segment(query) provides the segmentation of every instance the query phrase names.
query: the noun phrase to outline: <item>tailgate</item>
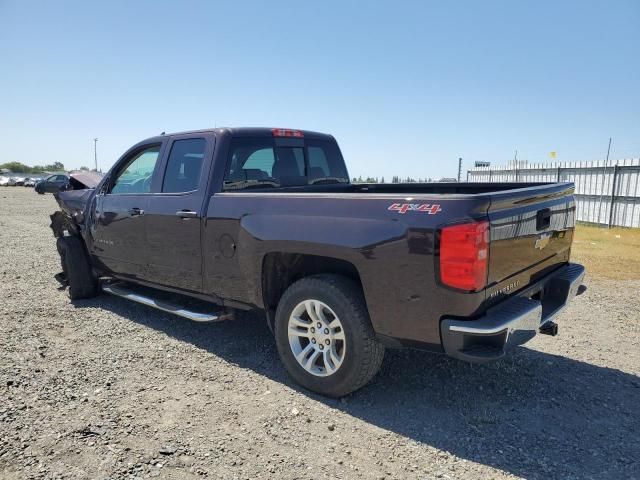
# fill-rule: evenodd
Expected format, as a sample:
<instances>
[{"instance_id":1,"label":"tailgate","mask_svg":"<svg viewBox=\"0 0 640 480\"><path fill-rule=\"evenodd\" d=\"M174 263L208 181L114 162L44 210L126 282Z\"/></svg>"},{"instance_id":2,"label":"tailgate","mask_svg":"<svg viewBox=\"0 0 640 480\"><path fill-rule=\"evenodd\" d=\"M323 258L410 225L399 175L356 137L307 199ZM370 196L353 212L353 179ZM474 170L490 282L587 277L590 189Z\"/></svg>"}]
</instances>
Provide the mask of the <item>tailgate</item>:
<instances>
[{"instance_id":1,"label":"tailgate","mask_svg":"<svg viewBox=\"0 0 640 480\"><path fill-rule=\"evenodd\" d=\"M488 214L490 225L490 237L488 283L487 297L496 299L520 289L535 281L569 260L575 222L574 184L570 183L559 183L492 193Z\"/></svg>"}]
</instances>

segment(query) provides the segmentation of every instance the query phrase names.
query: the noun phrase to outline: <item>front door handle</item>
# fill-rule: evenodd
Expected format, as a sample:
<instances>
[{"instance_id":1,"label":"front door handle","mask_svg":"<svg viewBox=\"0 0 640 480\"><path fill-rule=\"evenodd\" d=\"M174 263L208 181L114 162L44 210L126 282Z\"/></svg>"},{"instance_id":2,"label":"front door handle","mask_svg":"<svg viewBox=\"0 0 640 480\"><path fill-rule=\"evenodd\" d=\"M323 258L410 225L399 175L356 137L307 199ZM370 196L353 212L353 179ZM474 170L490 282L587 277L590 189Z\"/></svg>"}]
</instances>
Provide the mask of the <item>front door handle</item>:
<instances>
[{"instance_id":1,"label":"front door handle","mask_svg":"<svg viewBox=\"0 0 640 480\"><path fill-rule=\"evenodd\" d=\"M131 216L135 216L144 215L144 210L143 210L139 208L135 207L130 209L129 208L128 212Z\"/></svg>"},{"instance_id":2,"label":"front door handle","mask_svg":"<svg viewBox=\"0 0 640 480\"><path fill-rule=\"evenodd\" d=\"M181 210L176 212L176 216L183 218L193 218L197 217L197 212L190 210Z\"/></svg>"}]
</instances>

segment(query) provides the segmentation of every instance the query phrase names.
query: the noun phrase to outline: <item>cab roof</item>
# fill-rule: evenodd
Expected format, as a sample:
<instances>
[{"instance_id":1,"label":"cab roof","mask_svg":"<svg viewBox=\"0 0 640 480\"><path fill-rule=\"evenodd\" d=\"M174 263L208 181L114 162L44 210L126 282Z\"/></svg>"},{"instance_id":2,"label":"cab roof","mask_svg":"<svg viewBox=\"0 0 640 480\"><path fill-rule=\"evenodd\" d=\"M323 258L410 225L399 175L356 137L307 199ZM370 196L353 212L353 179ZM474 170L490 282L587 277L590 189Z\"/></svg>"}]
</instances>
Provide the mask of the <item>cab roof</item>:
<instances>
[{"instance_id":1,"label":"cab roof","mask_svg":"<svg viewBox=\"0 0 640 480\"><path fill-rule=\"evenodd\" d=\"M222 127L218 128L202 129L168 133L164 132L157 136L151 137L139 143L146 143L150 141L156 141L165 137L169 137L196 134L203 134L228 135L240 137L269 137L273 136L273 130L275 127ZM297 131L302 132L304 137L329 140L334 140L333 135L308 130L292 129Z\"/></svg>"}]
</instances>

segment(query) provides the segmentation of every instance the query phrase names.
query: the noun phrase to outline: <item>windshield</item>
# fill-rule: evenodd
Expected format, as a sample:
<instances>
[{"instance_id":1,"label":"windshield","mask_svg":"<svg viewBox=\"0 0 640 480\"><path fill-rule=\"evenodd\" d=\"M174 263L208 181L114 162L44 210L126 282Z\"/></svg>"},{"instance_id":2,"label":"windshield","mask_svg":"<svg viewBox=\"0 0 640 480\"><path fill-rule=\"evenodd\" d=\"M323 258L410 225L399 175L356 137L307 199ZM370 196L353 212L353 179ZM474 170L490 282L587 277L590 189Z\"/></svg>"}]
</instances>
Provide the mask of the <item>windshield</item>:
<instances>
[{"instance_id":1,"label":"windshield","mask_svg":"<svg viewBox=\"0 0 640 480\"><path fill-rule=\"evenodd\" d=\"M237 137L232 139L224 181L223 190L237 190L251 188L272 188L292 186L338 183L348 183L348 177L341 154L335 142L315 139L298 139L291 141L286 141L270 138Z\"/></svg>"}]
</instances>

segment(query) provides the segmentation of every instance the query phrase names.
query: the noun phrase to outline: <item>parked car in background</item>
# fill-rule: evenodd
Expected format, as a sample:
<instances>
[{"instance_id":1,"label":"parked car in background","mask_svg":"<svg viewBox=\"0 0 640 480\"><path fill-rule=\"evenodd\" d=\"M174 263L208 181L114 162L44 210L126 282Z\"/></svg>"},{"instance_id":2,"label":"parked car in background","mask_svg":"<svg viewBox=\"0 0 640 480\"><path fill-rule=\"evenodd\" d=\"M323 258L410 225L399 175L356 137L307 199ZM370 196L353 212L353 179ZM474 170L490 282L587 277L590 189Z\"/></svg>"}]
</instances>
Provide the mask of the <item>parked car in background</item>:
<instances>
[{"instance_id":1,"label":"parked car in background","mask_svg":"<svg viewBox=\"0 0 640 480\"><path fill-rule=\"evenodd\" d=\"M49 193L56 193L60 191L65 189L69 183L69 177L65 174L54 174L36 183L35 187L35 191L40 194Z\"/></svg>"},{"instance_id":2,"label":"parked car in background","mask_svg":"<svg viewBox=\"0 0 640 480\"><path fill-rule=\"evenodd\" d=\"M24 186L27 187L35 187L36 184L39 179L28 177L26 179L25 177Z\"/></svg>"},{"instance_id":3,"label":"parked car in background","mask_svg":"<svg viewBox=\"0 0 640 480\"><path fill-rule=\"evenodd\" d=\"M23 177L15 177L15 186L24 186L25 180L27 180Z\"/></svg>"},{"instance_id":4,"label":"parked car in background","mask_svg":"<svg viewBox=\"0 0 640 480\"><path fill-rule=\"evenodd\" d=\"M8 186L9 180L9 178L4 176L0 176L0 186Z\"/></svg>"},{"instance_id":5,"label":"parked car in background","mask_svg":"<svg viewBox=\"0 0 640 480\"><path fill-rule=\"evenodd\" d=\"M16 178L14 177L9 177L8 180L7 185L10 186L15 186L16 184Z\"/></svg>"}]
</instances>

